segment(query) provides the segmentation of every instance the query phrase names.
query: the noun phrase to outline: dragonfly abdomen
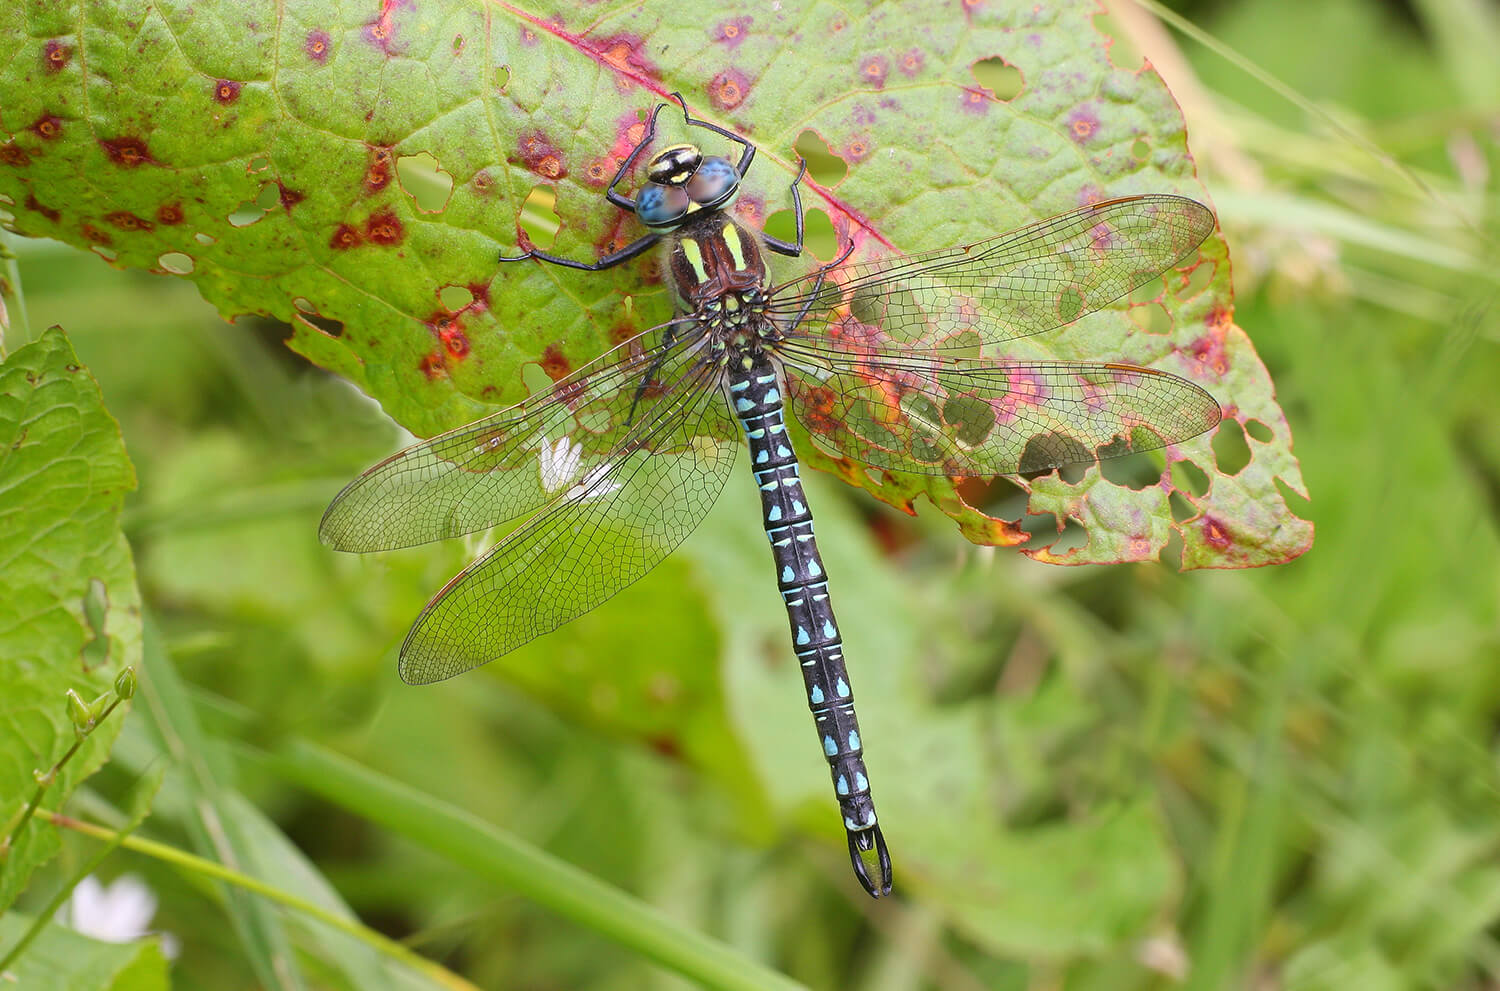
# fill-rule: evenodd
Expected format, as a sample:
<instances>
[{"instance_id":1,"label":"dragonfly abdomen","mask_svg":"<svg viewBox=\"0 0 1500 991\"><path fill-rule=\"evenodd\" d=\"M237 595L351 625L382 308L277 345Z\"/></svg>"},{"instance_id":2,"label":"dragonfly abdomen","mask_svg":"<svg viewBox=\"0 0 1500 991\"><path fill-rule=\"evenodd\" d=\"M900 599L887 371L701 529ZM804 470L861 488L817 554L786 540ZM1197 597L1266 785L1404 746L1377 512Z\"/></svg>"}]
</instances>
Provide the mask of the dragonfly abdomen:
<instances>
[{"instance_id":1,"label":"dragonfly abdomen","mask_svg":"<svg viewBox=\"0 0 1500 991\"><path fill-rule=\"evenodd\" d=\"M780 591L786 606L793 643L822 750L829 766L856 873L870 894L884 894L890 889L890 866L870 793L857 719L839 631L800 478L798 462L787 433L776 370L764 352L758 352L746 366L732 361L728 385L731 402L749 442L753 472L760 492L765 530L770 542ZM859 851L876 851L880 877L873 880Z\"/></svg>"}]
</instances>

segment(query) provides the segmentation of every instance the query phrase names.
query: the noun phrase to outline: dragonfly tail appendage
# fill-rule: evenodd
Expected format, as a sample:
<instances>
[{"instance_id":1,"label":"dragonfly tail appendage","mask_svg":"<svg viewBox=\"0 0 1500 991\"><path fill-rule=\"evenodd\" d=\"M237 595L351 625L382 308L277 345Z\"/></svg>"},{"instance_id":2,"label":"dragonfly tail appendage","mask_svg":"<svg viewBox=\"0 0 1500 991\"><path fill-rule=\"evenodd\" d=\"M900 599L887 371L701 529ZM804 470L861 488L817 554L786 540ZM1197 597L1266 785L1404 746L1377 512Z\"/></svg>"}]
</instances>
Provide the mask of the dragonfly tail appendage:
<instances>
[{"instance_id":1,"label":"dragonfly tail appendage","mask_svg":"<svg viewBox=\"0 0 1500 991\"><path fill-rule=\"evenodd\" d=\"M848 833L848 843L853 869L862 886L872 897L879 898L890 893L892 889L892 869L890 857L881 831L878 825L866 830ZM871 867L878 868L878 883L872 875Z\"/></svg>"}]
</instances>

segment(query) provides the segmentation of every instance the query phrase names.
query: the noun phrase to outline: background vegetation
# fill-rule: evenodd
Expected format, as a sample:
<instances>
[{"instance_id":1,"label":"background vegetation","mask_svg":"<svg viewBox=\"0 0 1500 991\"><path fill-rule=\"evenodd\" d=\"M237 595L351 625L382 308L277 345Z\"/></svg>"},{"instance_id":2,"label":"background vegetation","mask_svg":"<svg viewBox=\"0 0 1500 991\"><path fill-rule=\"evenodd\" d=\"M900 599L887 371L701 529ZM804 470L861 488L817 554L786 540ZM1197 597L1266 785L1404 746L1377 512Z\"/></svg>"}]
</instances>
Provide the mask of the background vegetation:
<instances>
[{"instance_id":1,"label":"background vegetation","mask_svg":"<svg viewBox=\"0 0 1500 991\"><path fill-rule=\"evenodd\" d=\"M779 609L766 570L749 493L734 485L684 551L598 611L485 671L421 692L396 681L393 650L423 601L471 556L463 541L358 562L319 547L315 521L339 486L398 443L388 420L356 391L283 348L284 326L247 318L226 326L189 282L128 271L58 243L16 239L8 351L62 323L120 425L140 485L124 511L146 616L143 683L108 762L70 802L69 813L120 827L142 774L168 772L141 833L337 911L341 898L365 926L352 935L154 851L116 851L97 873L141 875L159 900L151 928L174 935L173 986L186 988L452 986L615 989L686 986L649 956L716 986L770 987L749 959L814 988L1488 988L1500 983L1500 805L1493 730L1500 715L1500 415L1500 325L1494 307L1500 15L1483 1L1241 0L1177 8L1232 53L1170 31L1136 7L1099 19L1122 67L1146 49L1184 107L1192 148L1231 247L1237 323L1250 332L1293 428L1318 539L1307 555L1274 569L1183 573L1156 563L1067 570L963 543L941 515L903 516L823 476L810 481L846 625L891 632L889 676L855 671L877 776L986 776L988 819L953 823L954 834L1005 867L1006 886L966 891L903 867L896 824L898 898L871 903L850 879L788 659L742 639L750 619ZM0 926L0 952L92 863L100 840L72 834ZM881 715L883 699L921 691L924 722L907 728ZM75 986L160 987L151 961ZM415 963L371 933L403 939L446 972ZM628 891L661 912L648 916L593 885ZM947 812L883 806L884 821ZM582 871L557 874L540 850Z\"/></svg>"}]
</instances>

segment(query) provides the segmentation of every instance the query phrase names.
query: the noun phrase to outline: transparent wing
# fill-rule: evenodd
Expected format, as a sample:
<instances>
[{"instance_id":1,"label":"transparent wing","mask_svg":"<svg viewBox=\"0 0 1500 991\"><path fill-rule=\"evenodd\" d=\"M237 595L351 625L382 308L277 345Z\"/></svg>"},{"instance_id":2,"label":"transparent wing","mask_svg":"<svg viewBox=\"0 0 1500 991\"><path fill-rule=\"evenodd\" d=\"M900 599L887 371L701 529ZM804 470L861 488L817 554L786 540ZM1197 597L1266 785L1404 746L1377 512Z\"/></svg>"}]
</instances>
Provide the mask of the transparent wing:
<instances>
[{"instance_id":1,"label":"transparent wing","mask_svg":"<svg viewBox=\"0 0 1500 991\"><path fill-rule=\"evenodd\" d=\"M589 611L648 572L687 537L712 507L733 465L738 444L720 387L720 369L704 360L689 370L667 398L654 406L627 446L552 506L521 525L490 552L455 577L426 607L403 643L399 670L404 681L417 685L449 678L493 659Z\"/></svg>"},{"instance_id":2,"label":"transparent wing","mask_svg":"<svg viewBox=\"0 0 1500 991\"><path fill-rule=\"evenodd\" d=\"M875 467L926 474L985 476L1031 472L1161 447L1201 434L1219 422L1221 410L1209 393L1186 379L1148 368L1122 364L957 359L934 353L855 352L818 343L786 341L776 347L788 372L789 405L816 441L835 453Z\"/></svg>"},{"instance_id":3,"label":"transparent wing","mask_svg":"<svg viewBox=\"0 0 1500 991\"><path fill-rule=\"evenodd\" d=\"M626 442L639 423L654 417L661 407L674 402L693 369L692 355L702 336L690 325L675 339L644 348L641 342L664 328L653 328L587 364L546 391L509 408L407 448L364 472L333 499L320 524L321 541L338 550L365 552L403 547L479 531L532 512L607 462Z\"/></svg>"},{"instance_id":4,"label":"transparent wing","mask_svg":"<svg viewBox=\"0 0 1500 991\"><path fill-rule=\"evenodd\" d=\"M888 258L831 271L821 288L808 276L776 289L768 309L780 325L796 336L840 336L856 324L875 329L893 343L933 350L1007 341L1065 325L1122 297L1193 255L1215 226L1214 215L1201 203L1179 196L1145 195L1105 201L970 245ZM791 325L806 306L810 317L794 330Z\"/></svg>"}]
</instances>

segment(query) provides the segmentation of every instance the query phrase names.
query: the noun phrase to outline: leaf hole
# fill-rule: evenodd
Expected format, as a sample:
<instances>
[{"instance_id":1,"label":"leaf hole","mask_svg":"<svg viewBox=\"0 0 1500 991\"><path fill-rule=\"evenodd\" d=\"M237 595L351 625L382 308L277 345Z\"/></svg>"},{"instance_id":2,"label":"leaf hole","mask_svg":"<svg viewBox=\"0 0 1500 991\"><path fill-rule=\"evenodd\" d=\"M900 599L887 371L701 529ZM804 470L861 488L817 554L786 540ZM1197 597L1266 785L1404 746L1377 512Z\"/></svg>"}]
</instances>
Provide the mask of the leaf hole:
<instances>
[{"instance_id":1,"label":"leaf hole","mask_svg":"<svg viewBox=\"0 0 1500 991\"><path fill-rule=\"evenodd\" d=\"M1145 333L1161 336L1169 335L1173 328L1173 320L1167 309L1158 301L1129 308L1129 315L1133 323Z\"/></svg>"},{"instance_id":2,"label":"leaf hole","mask_svg":"<svg viewBox=\"0 0 1500 991\"><path fill-rule=\"evenodd\" d=\"M1251 453L1245 438L1245 434L1238 421L1227 416L1219 425L1211 445L1214 451L1218 472L1229 475L1236 475L1248 465L1251 458Z\"/></svg>"},{"instance_id":3,"label":"leaf hole","mask_svg":"<svg viewBox=\"0 0 1500 991\"><path fill-rule=\"evenodd\" d=\"M97 244L91 246L91 250L100 257L109 262L114 262L118 257L117 252L110 248Z\"/></svg>"},{"instance_id":4,"label":"leaf hole","mask_svg":"<svg viewBox=\"0 0 1500 991\"><path fill-rule=\"evenodd\" d=\"M1188 274L1182 289L1177 295L1179 299L1187 299L1197 295L1209 287L1215 274L1216 264L1212 263L1199 263L1193 267Z\"/></svg>"},{"instance_id":5,"label":"leaf hole","mask_svg":"<svg viewBox=\"0 0 1500 991\"><path fill-rule=\"evenodd\" d=\"M1196 516L1196 509L1182 493L1174 490L1169 495L1168 501L1174 521L1182 523Z\"/></svg>"},{"instance_id":6,"label":"leaf hole","mask_svg":"<svg viewBox=\"0 0 1500 991\"><path fill-rule=\"evenodd\" d=\"M818 134L809 128L801 132L794 145L794 150L806 163L808 177L821 186L830 187L842 181L848 175L848 166L845 160L835 154L828 143Z\"/></svg>"},{"instance_id":7,"label":"leaf hole","mask_svg":"<svg viewBox=\"0 0 1500 991\"><path fill-rule=\"evenodd\" d=\"M211 235L200 232L194 235L195 240L201 245L208 246L216 243L216 239Z\"/></svg>"},{"instance_id":8,"label":"leaf hole","mask_svg":"<svg viewBox=\"0 0 1500 991\"><path fill-rule=\"evenodd\" d=\"M268 157L263 155L258 155L251 159L246 168L247 174L256 174L264 172L270 168L270 161Z\"/></svg>"},{"instance_id":9,"label":"leaf hole","mask_svg":"<svg viewBox=\"0 0 1500 991\"><path fill-rule=\"evenodd\" d=\"M1088 465L1095 461L1094 454L1076 438L1058 433L1033 435L1027 442L1020 457L1017 473L1028 479L1033 479L1059 469L1059 477L1069 484L1076 484L1081 481Z\"/></svg>"},{"instance_id":10,"label":"leaf hole","mask_svg":"<svg viewBox=\"0 0 1500 991\"><path fill-rule=\"evenodd\" d=\"M530 361L522 366L522 379L530 395L538 395L550 391L555 384L554 380L544 371L540 364ZM548 438L554 440L557 438Z\"/></svg>"},{"instance_id":11,"label":"leaf hole","mask_svg":"<svg viewBox=\"0 0 1500 991\"><path fill-rule=\"evenodd\" d=\"M1279 476L1273 478L1277 489L1281 495L1289 511L1295 515L1307 519L1311 510L1311 501L1295 490Z\"/></svg>"},{"instance_id":12,"label":"leaf hole","mask_svg":"<svg viewBox=\"0 0 1500 991\"><path fill-rule=\"evenodd\" d=\"M979 86L991 92L997 100L1004 102L1012 101L1023 92L1025 83L1023 75L1019 69L999 56L993 56L976 62L971 65L971 72Z\"/></svg>"},{"instance_id":13,"label":"leaf hole","mask_svg":"<svg viewBox=\"0 0 1500 991\"><path fill-rule=\"evenodd\" d=\"M164 270L172 274L183 275L191 274L194 270L194 261L191 256L181 252L168 252L161 255L158 260L158 265Z\"/></svg>"},{"instance_id":14,"label":"leaf hole","mask_svg":"<svg viewBox=\"0 0 1500 991\"><path fill-rule=\"evenodd\" d=\"M1174 462L1171 467L1171 477L1174 487L1187 492L1196 498L1201 497L1209 491L1209 480L1207 474L1193 462L1188 460L1179 460Z\"/></svg>"},{"instance_id":15,"label":"leaf hole","mask_svg":"<svg viewBox=\"0 0 1500 991\"><path fill-rule=\"evenodd\" d=\"M256 196L242 202L226 219L230 225L239 228L247 227L259 221L274 206L279 203L279 189L274 183L267 183L262 185Z\"/></svg>"},{"instance_id":16,"label":"leaf hole","mask_svg":"<svg viewBox=\"0 0 1500 991\"><path fill-rule=\"evenodd\" d=\"M532 244L543 251L552 247L561 224L560 217L555 213L556 195L554 188L547 185L538 185L532 188L523 202L518 218L518 223Z\"/></svg>"},{"instance_id":17,"label":"leaf hole","mask_svg":"<svg viewBox=\"0 0 1500 991\"><path fill-rule=\"evenodd\" d=\"M1148 156L1150 152L1150 144L1142 138L1138 138L1131 144L1131 154L1133 158L1140 161L1144 161Z\"/></svg>"},{"instance_id":18,"label":"leaf hole","mask_svg":"<svg viewBox=\"0 0 1500 991\"><path fill-rule=\"evenodd\" d=\"M814 208L805 212L804 221L804 246L816 259L832 259L836 254L838 241L836 231L828 214L822 210ZM795 240L795 220L793 210L780 210L767 218L764 229L766 234L787 241Z\"/></svg>"},{"instance_id":19,"label":"leaf hole","mask_svg":"<svg viewBox=\"0 0 1500 991\"><path fill-rule=\"evenodd\" d=\"M1248 419L1244 425L1245 432L1253 439L1261 443L1269 443L1273 438L1274 434L1270 427L1258 419Z\"/></svg>"},{"instance_id":20,"label":"leaf hole","mask_svg":"<svg viewBox=\"0 0 1500 991\"><path fill-rule=\"evenodd\" d=\"M396 163L398 180L402 188L414 201L418 209L427 213L439 213L444 210L454 186L454 180L452 175L442 170L436 158L426 151L416 155L401 156Z\"/></svg>"},{"instance_id":21,"label":"leaf hole","mask_svg":"<svg viewBox=\"0 0 1500 991\"><path fill-rule=\"evenodd\" d=\"M315 311L310 312L301 312L294 315L297 320L336 340L344 335L344 324L340 321L325 316Z\"/></svg>"},{"instance_id":22,"label":"leaf hole","mask_svg":"<svg viewBox=\"0 0 1500 991\"><path fill-rule=\"evenodd\" d=\"M445 310L451 313L456 313L470 305L474 298L472 291L463 286L449 285L439 290L438 296L441 304Z\"/></svg>"},{"instance_id":23,"label":"leaf hole","mask_svg":"<svg viewBox=\"0 0 1500 991\"><path fill-rule=\"evenodd\" d=\"M968 505L994 518L1010 520L1019 519L1025 514L1029 496L1025 489L1009 477L999 476L992 479L969 477L960 480L957 486L958 495Z\"/></svg>"},{"instance_id":24,"label":"leaf hole","mask_svg":"<svg viewBox=\"0 0 1500 991\"><path fill-rule=\"evenodd\" d=\"M1102 475L1111 483L1138 491L1160 483L1164 467L1163 457L1158 451L1132 450L1124 441L1118 440L1100 449L1100 467Z\"/></svg>"}]
</instances>

